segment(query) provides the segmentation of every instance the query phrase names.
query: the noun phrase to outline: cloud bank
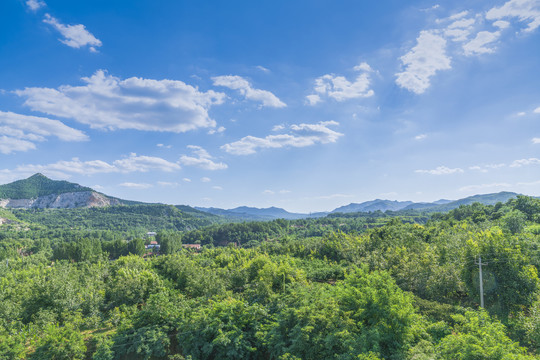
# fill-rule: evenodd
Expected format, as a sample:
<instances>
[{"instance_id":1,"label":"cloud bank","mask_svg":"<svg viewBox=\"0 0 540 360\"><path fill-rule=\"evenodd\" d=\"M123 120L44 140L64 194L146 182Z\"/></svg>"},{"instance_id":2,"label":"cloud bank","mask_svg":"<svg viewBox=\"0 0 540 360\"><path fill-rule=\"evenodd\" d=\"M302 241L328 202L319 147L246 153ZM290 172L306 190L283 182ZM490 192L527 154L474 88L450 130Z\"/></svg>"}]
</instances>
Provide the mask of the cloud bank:
<instances>
[{"instance_id":1,"label":"cloud bank","mask_svg":"<svg viewBox=\"0 0 540 360\"><path fill-rule=\"evenodd\" d=\"M126 129L180 133L201 128L215 127L216 123L209 115L208 111L211 106L222 103L225 95L214 91L201 92L196 88L181 81L171 80L157 80L134 77L123 80L108 74L102 70L98 70L93 76L81 78L85 85L81 86L63 85L56 89L33 87L15 91L17 95L26 99L24 104L33 110L59 117L73 119L94 128L111 130Z\"/></svg>"},{"instance_id":2,"label":"cloud bank","mask_svg":"<svg viewBox=\"0 0 540 360\"><path fill-rule=\"evenodd\" d=\"M220 162L215 162L212 160L213 158L206 150L199 146L192 145L188 145L188 148L192 150L195 156L190 156L184 155L180 157L179 163L185 166L195 166L207 170L218 170L227 169L228 166L224 163Z\"/></svg>"},{"instance_id":3,"label":"cloud bank","mask_svg":"<svg viewBox=\"0 0 540 360\"><path fill-rule=\"evenodd\" d=\"M292 125L288 128L289 132L285 134L269 135L263 138L252 136L247 136L235 142L223 145L221 148L227 152L236 155L247 155L256 153L258 149L292 147L305 147L314 145L318 143L323 144L336 142L343 134L330 129L329 126L336 126L340 124L332 120L315 124L304 124Z\"/></svg>"},{"instance_id":4,"label":"cloud bank","mask_svg":"<svg viewBox=\"0 0 540 360\"><path fill-rule=\"evenodd\" d=\"M337 76L333 74L327 74L320 77L315 80L315 85L314 90L317 93L305 96L309 105L314 105L322 101L323 97L331 98L339 102L357 98L366 98L374 95L374 91L370 88L371 82L369 73L373 71L369 64L364 62L352 68L353 70L362 72L354 80L350 81L343 76Z\"/></svg>"},{"instance_id":5,"label":"cloud bank","mask_svg":"<svg viewBox=\"0 0 540 360\"><path fill-rule=\"evenodd\" d=\"M416 94L422 94L430 87L432 78L439 72L445 70L450 70L452 57L461 56L477 56L495 53L497 42L501 40L504 30L512 28L521 29L522 32L529 33L540 27L540 0L511 0L498 7L494 7L484 13L483 12L472 14L468 11L463 11L445 18L436 20L436 26L430 29L422 30L416 39L416 45L404 55L399 58L403 70L395 74L397 85ZM526 27L523 30L523 23Z\"/></svg>"},{"instance_id":6,"label":"cloud bank","mask_svg":"<svg viewBox=\"0 0 540 360\"><path fill-rule=\"evenodd\" d=\"M85 141L89 138L81 131L67 126L59 121L41 117L30 116L7 112L0 111L0 153L9 154L14 152L31 150L36 148L35 142L44 142L47 137L56 137L63 141Z\"/></svg>"},{"instance_id":7,"label":"cloud bank","mask_svg":"<svg viewBox=\"0 0 540 360\"><path fill-rule=\"evenodd\" d=\"M239 91L241 95L245 97L246 99L262 103L262 106L278 108L283 108L287 106L284 102L282 102L279 98L269 91L253 88L249 81L240 76L230 75L218 76L212 78L214 86L222 86L230 89Z\"/></svg>"},{"instance_id":8,"label":"cloud bank","mask_svg":"<svg viewBox=\"0 0 540 360\"><path fill-rule=\"evenodd\" d=\"M6 169L0 170L0 180L5 181L9 181L26 177L39 172L52 177L61 178L68 178L74 175L90 175L106 173L121 173L125 174L130 173L156 171L171 172L180 170L181 166L177 163L171 162L158 157L144 156L140 156L132 152L130 155L124 158L116 160L110 163L100 160L95 160L83 161L78 158L74 158L70 160L64 160L53 163L42 165L28 164L30 165L20 165L13 169Z\"/></svg>"}]
</instances>

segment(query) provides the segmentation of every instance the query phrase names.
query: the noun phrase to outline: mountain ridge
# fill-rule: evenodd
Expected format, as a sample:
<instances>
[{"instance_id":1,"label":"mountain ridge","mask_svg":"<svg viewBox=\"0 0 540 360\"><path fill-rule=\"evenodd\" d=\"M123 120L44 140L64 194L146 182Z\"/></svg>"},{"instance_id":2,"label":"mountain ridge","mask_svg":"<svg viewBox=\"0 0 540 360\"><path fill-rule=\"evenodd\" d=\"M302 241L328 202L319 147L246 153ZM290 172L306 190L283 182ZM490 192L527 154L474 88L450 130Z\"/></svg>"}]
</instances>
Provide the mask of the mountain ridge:
<instances>
[{"instance_id":1,"label":"mountain ridge","mask_svg":"<svg viewBox=\"0 0 540 360\"><path fill-rule=\"evenodd\" d=\"M322 212L306 214L296 213L291 213L283 209L275 207L261 208L243 206L231 209L194 207L198 210L207 212L216 215L245 220L273 220L281 218L290 220L313 217L323 217L329 214L350 213L358 212L393 211L405 211L410 210L427 212L431 213L436 212L446 212L456 208L462 205L469 205L475 202L479 202L485 205L493 205L499 202L505 202L510 199L517 197L518 193L510 192L498 192L500 193L479 194L456 200L441 199L433 202L420 202L389 200L385 200L377 199L360 203L353 203L339 207L329 212Z\"/></svg>"},{"instance_id":2,"label":"mountain ridge","mask_svg":"<svg viewBox=\"0 0 540 360\"><path fill-rule=\"evenodd\" d=\"M8 184L0 185L0 208L44 208L63 209L87 207L101 207L117 205L125 205L144 204L139 202L120 199L103 194L88 187L62 180L52 180L39 172L26 179L18 180ZM306 214L290 212L284 209L276 207L261 208L245 206L228 209L197 207L185 206L191 209L214 215L222 216L229 219L246 221L259 220L267 221L281 218L290 220L313 217L323 217L329 214L383 211L403 211L412 210L426 212L446 212L463 205L467 205L477 202L487 205L492 205L498 202L506 202L509 198L514 198L519 194L512 192L498 192L500 193L480 194L456 200L441 199L433 202L419 202L376 199L360 203L352 203L337 208L331 211ZM184 205L174 205L180 207Z\"/></svg>"},{"instance_id":3,"label":"mountain ridge","mask_svg":"<svg viewBox=\"0 0 540 360\"><path fill-rule=\"evenodd\" d=\"M85 186L63 180L53 180L40 173L37 173L26 179L18 180L8 184L0 185L0 207L20 209L39 208L65 209L87 207L100 207L126 204L126 201L105 195Z\"/></svg>"},{"instance_id":4,"label":"mountain ridge","mask_svg":"<svg viewBox=\"0 0 540 360\"><path fill-rule=\"evenodd\" d=\"M0 199L11 199L15 200L24 199L31 199L54 194L59 194L71 192L78 192L93 191L91 188L82 186L78 184L69 182L64 180L52 180L40 173L37 173L26 179L18 180L8 184L0 185Z\"/></svg>"}]
</instances>

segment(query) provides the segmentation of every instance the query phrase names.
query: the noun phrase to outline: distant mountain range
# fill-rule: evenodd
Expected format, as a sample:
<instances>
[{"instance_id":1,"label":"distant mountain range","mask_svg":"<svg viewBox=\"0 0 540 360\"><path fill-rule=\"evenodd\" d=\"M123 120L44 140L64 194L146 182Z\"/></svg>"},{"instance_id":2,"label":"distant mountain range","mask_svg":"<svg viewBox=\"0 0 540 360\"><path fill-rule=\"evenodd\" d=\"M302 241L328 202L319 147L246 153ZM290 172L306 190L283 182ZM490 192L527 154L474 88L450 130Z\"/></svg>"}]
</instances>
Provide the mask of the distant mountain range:
<instances>
[{"instance_id":1,"label":"distant mountain range","mask_svg":"<svg viewBox=\"0 0 540 360\"><path fill-rule=\"evenodd\" d=\"M419 210L429 212L442 212L449 211L463 205L468 205L477 202L487 205L493 205L499 202L505 202L512 198L514 198L519 194L512 192L499 192L499 193L476 195L453 201L451 200L442 199L431 203L422 202L416 203L409 201L398 201L382 200L378 199L357 204L353 203L333 210L332 213L344 213L359 212L380 211L384 212L389 210L394 211Z\"/></svg>"},{"instance_id":2,"label":"distant mountain range","mask_svg":"<svg viewBox=\"0 0 540 360\"><path fill-rule=\"evenodd\" d=\"M512 198L514 198L519 194L511 192L502 192L492 194L476 195L453 201L444 199L429 203L423 202L416 203L411 201L395 201L378 199L359 203L354 203L334 209L330 212L323 212L307 214L295 213L290 213L283 209L274 207L267 208L239 207L227 210L216 208L206 208L196 207L196 209L213 214L235 219L250 220L271 220L281 218L288 220L312 217L323 217L331 213L344 213L386 211L402 211L413 210L427 212L446 212L456 208L462 205L468 205L477 202L487 205L492 205L498 202L505 202Z\"/></svg>"},{"instance_id":3,"label":"distant mountain range","mask_svg":"<svg viewBox=\"0 0 540 360\"><path fill-rule=\"evenodd\" d=\"M281 208L272 207L268 208L259 208L243 206L228 210L210 207L212 208L194 207L198 210L206 212L211 214L223 216L228 218L237 219L258 221L279 219L279 218L291 220L309 217L309 214L291 213ZM325 212L322 216L326 216Z\"/></svg>"},{"instance_id":4,"label":"distant mountain range","mask_svg":"<svg viewBox=\"0 0 540 360\"><path fill-rule=\"evenodd\" d=\"M104 207L114 205L133 205L142 203L114 198L75 183L52 180L39 173L28 178L0 186L0 208L75 208ZM384 211L401 211L414 210L426 212L446 212L463 205L467 205L477 202L488 205L504 202L519 195L512 192L502 192L492 194L476 195L453 201L442 199L431 203L421 202L383 200L379 199L358 203L354 203L334 209L330 212L323 212L307 214L291 213L281 208L274 207L266 208L259 208L243 206L232 209L207 208L199 207L194 208L202 212L221 216L233 220L270 220L282 218L289 220L312 217L323 217L331 213L344 213ZM190 206L176 206L183 211L197 211Z\"/></svg>"}]
</instances>

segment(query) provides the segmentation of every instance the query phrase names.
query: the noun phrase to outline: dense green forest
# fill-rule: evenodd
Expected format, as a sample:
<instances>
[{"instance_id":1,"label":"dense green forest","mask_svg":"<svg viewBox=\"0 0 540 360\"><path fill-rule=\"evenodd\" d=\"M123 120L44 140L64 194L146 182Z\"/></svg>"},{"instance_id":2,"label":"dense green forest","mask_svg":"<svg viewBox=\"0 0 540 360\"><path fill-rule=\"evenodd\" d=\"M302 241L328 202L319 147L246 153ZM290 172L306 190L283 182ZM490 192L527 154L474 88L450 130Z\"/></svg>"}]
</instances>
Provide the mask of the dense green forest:
<instances>
[{"instance_id":1,"label":"dense green forest","mask_svg":"<svg viewBox=\"0 0 540 360\"><path fill-rule=\"evenodd\" d=\"M94 191L90 188L81 186L77 184L64 181L58 181L52 180L39 173L26 179L13 182L9 184L0 185L0 199L4 198L11 199L29 199L54 194L59 194L69 192Z\"/></svg>"},{"instance_id":2,"label":"dense green forest","mask_svg":"<svg viewBox=\"0 0 540 360\"><path fill-rule=\"evenodd\" d=\"M108 230L115 231L137 231L141 232L165 230L184 231L194 229L216 223L221 223L225 220L217 216L205 213L186 206L177 206L157 204L139 204L130 206L123 205L104 207L99 207L68 209L12 209L11 214L21 221L32 224L39 224L50 229Z\"/></svg>"},{"instance_id":3,"label":"dense green forest","mask_svg":"<svg viewBox=\"0 0 540 360\"><path fill-rule=\"evenodd\" d=\"M77 224L85 224L85 209L54 219L40 217L39 211L6 211L13 221L0 227L0 359L395 359L536 359L540 350L540 200L521 196L507 202L489 206L474 204L428 217L415 213L359 213L304 220L215 224L192 223L193 228L163 226L155 237L144 237L143 229L161 216L148 217L144 226L134 225L137 216L149 216L142 211L127 220L134 228L122 224L108 229L96 220L81 227L69 223L78 216ZM478 257L482 257L485 309L480 308ZM143 246L154 238L162 245L159 253L151 253ZM202 243L201 251L183 248L182 244Z\"/></svg>"}]
</instances>

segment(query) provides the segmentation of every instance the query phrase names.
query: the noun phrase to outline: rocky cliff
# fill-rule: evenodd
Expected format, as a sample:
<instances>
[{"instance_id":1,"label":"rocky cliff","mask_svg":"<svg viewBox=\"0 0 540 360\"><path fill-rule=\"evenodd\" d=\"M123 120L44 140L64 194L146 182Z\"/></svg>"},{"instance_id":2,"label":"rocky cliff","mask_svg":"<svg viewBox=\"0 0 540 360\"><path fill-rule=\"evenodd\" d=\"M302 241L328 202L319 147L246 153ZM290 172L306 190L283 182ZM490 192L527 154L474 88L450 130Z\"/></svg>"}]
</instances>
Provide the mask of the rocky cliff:
<instances>
[{"instance_id":1,"label":"rocky cliff","mask_svg":"<svg viewBox=\"0 0 540 360\"><path fill-rule=\"evenodd\" d=\"M62 208L98 207L123 204L120 200L92 191L84 191L80 192L70 192L59 194L52 194L29 199L0 199L0 207L7 208L21 208L25 209L36 208L51 208L55 209Z\"/></svg>"}]
</instances>

